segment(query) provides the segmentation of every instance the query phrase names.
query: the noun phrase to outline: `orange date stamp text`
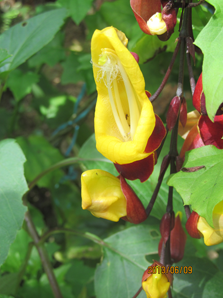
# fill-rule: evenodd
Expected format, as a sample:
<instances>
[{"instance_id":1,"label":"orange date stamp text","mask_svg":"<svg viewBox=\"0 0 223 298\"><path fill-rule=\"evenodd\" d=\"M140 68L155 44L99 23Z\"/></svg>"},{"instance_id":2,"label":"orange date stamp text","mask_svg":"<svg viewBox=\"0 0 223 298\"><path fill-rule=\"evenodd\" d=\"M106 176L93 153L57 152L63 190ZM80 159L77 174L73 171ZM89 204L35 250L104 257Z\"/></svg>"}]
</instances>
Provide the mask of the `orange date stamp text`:
<instances>
[{"instance_id":1,"label":"orange date stamp text","mask_svg":"<svg viewBox=\"0 0 223 298\"><path fill-rule=\"evenodd\" d=\"M148 274L166 274L170 273L173 274L192 274L192 266L171 266L167 267L163 266L149 266L148 269Z\"/></svg>"}]
</instances>

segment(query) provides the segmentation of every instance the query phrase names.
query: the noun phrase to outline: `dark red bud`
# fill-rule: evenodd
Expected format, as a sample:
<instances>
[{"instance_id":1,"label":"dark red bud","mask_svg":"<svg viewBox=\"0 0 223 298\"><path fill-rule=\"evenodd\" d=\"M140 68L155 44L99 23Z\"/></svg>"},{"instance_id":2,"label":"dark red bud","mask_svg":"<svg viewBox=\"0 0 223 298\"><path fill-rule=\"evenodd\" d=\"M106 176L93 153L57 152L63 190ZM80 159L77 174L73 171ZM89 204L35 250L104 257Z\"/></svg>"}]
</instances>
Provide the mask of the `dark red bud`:
<instances>
[{"instance_id":1,"label":"dark red bud","mask_svg":"<svg viewBox=\"0 0 223 298\"><path fill-rule=\"evenodd\" d=\"M207 115L206 107L205 102L205 96L203 91L202 78L202 72L197 82L193 96L193 104L197 111L203 115Z\"/></svg>"},{"instance_id":2,"label":"dark red bud","mask_svg":"<svg viewBox=\"0 0 223 298\"><path fill-rule=\"evenodd\" d=\"M172 99L172 100L169 107L167 114L166 120L167 126L169 131L171 131L175 125L177 120L180 108L180 104L181 102L180 97L176 96Z\"/></svg>"},{"instance_id":3,"label":"dark red bud","mask_svg":"<svg viewBox=\"0 0 223 298\"><path fill-rule=\"evenodd\" d=\"M137 196L133 190L127 183L124 178L120 175L120 179L121 187L123 193L126 199L127 203L127 216L122 218L125 220L131 222L135 224L138 224L146 220L147 218L146 210L145 209L142 203Z\"/></svg>"},{"instance_id":4,"label":"dark red bud","mask_svg":"<svg viewBox=\"0 0 223 298\"><path fill-rule=\"evenodd\" d=\"M172 5L170 2L166 1L162 1L162 6L164 7L162 11L162 18L166 24L167 30L167 32L161 35L157 35L160 40L165 41L169 39L171 35L174 31L174 28L176 24L176 13L175 9L171 7Z\"/></svg>"},{"instance_id":5,"label":"dark red bud","mask_svg":"<svg viewBox=\"0 0 223 298\"><path fill-rule=\"evenodd\" d=\"M139 62L139 57L135 52L131 52L132 55L135 59L138 64Z\"/></svg>"},{"instance_id":6,"label":"dark red bud","mask_svg":"<svg viewBox=\"0 0 223 298\"><path fill-rule=\"evenodd\" d=\"M185 126L187 122L187 104L185 98L183 97L181 101L180 114L180 121L183 127L185 127Z\"/></svg>"},{"instance_id":7,"label":"dark red bud","mask_svg":"<svg viewBox=\"0 0 223 298\"><path fill-rule=\"evenodd\" d=\"M189 235L194 238L198 238L197 239L201 238L200 232L199 232L197 228L197 224L199 217L198 213L193 211L188 219L186 223L186 226L185 226Z\"/></svg>"},{"instance_id":8,"label":"dark red bud","mask_svg":"<svg viewBox=\"0 0 223 298\"><path fill-rule=\"evenodd\" d=\"M175 220L174 212L168 212L164 214L161 220L160 227L161 236L165 244L169 237L170 233L173 228L174 228Z\"/></svg>"},{"instance_id":9,"label":"dark red bud","mask_svg":"<svg viewBox=\"0 0 223 298\"><path fill-rule=\"evenodd\" d=\"M172 231L171 230L170 246L171 258L175 263L181 261L184 255L184 251L186 243L186 239L187 237L182 227L180 216L178 215L175 219L175 225Z\"/></svg>"}]
</instances>

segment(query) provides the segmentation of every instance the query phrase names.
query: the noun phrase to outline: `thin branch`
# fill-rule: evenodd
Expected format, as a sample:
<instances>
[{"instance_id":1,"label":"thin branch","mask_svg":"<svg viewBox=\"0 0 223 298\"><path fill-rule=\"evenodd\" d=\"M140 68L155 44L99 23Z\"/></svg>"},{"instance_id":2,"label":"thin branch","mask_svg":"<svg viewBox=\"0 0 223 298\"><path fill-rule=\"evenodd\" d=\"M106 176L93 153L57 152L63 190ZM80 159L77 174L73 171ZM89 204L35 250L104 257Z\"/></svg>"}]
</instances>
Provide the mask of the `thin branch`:
<instances>
[{"instance_id":1,"label":"thin branch","mask_svg":"<svg viewBox=\"0 0 223 298\"><path fill-rule=\"evenodd\" d=\"M37 249L44 269L49 281L49 283L55 298L63 298L59 287L54 274L47 252L44 246L45 245L39 245L39 241L40 239L33 222L30 214L28 210L25 215L25 219L27 226L28 231L33 240L34 243Z\"/></svg>"},{"instance_id":2,"label":"thin branch","mask_svg":"<svg viewBox=\"0 0 223 298\"><path fill-rule=\"evenodd\" d=\"M193 73L193 71L191 63L191 57L189 53L186 54L187 59L188 73L189 71L190 84L192 96L194 93L196 84L195 81Z\"/></svg>"},{"instance_id":3,"label":"thin branch","mask_svg":"<svg viewBox=\"0 0 223 298\"><path fill-rule=\"evenodd\" d=\"M142 285L137 292L132 298L136 298L140 293L142 290Z\"/></svg>"},{"instance_id":4,"label":"thin branch","mask_svg":"<svg viewBox=\"0 0 223 298\"><path fill-rule=\"evenodd\" d=\"M176 58L180 47L181 41L182 40L178 39L178 42L174 52L169 66L163 80L161 84L155 93L150 97L150 101L153 102L159 95L163 89L165 85L166 84L171 72Z\"/></svg>"},{"instance_id":5,"label":"thin branch","mask_svg":"<svg viewBox=\"0 0 223 298\"><path fill-rule=\"evenodd\" d=\"M184 205L184 209L186 214L187 219L190 217L191 213L189 205Z\"/></svg>"},{"instance_id":6,"label":"thin branch","mask_svg":"<svg viewBox=\"0 0 223 298\"><path fill-rule=\"evenodd\" d=\"M158 180L158 182L154 191L151 199L146 209L146 213L148 217L149 216L151 212L154 205L156 199L159 192L160 187L162 183L165 173L169 165L170 160L169 159L165 166L163 170L162 168L162 174L161 172Z\"/></svg>"},{"instance_id":7,"label":"thin branch","mask_svg":"<svg viewBox=\"0 0 223 298\"><path fill-rule=\"evenodd\" d=\"M205 0L200 0L199 2L195 3L189 3L187 6L187 8L190 8L198 6L202 4Z\"/></svg>"}]
</instances>

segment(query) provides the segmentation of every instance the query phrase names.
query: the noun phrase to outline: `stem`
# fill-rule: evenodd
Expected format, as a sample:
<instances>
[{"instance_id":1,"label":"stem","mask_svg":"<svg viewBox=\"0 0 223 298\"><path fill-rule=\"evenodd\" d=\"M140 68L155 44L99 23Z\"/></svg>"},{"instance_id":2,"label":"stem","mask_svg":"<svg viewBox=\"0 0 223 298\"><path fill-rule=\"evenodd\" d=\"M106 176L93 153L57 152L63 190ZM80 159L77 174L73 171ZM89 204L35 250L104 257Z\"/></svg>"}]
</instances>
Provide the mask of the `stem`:
<instances>
[{"instance_id":1,"label":"stem","mask_svg":"<svg viewBox=\"0 0 223 298\"><path fill-rule=\"evenodd\" d=\"M140 293L142 290L142 285L137 292L132 298L136 298Z\"/></svg>"},{"instance_id":2,"label":"stem","mask_svg":"<svg viewBox=\"0 0 223 298\"><path fill-rule=\"evenodd\" d=\"M169 160L166 164L164 169L162 169L162 174L161 172L158 180L158 182L154 191L151 199L146 209L146 213L148 217L149 216L151 212L154 205L156 199L159 192L160 187L162 183L165 173L169 165Z\"/></svg>"},{"instance_id":3,"label":"stem","mask_svg":"<svg viewBox=\"0 0 223 298\"><path fill-rule=\"evenodd\" d=\"M180 47L181 41L180 39L179 39L176 47L174 52L169 66L163 80L161 84L155 93L150 97L150 101L153 102L159 95L163 89L169 77L171 72L176 58Z\"/></svg>"},{"instance_id":4,"label":"stem","mask_svg":"<svg viewBox=\"0 0 223 298\"><path fill-rule=\"evenodd\" d=\"M56 280L48 255L44 246L44 244L40 244L39 241L40 239L38 234L36 230L30 214L28 210L25 215L25 219L29 233L32 238L35 245L38 251L42 264L48 278L49 282L51 288L55 298L63 298L62 293L61 295L60 289Z\"/></svg>"},{"instance_id":5,"label":"stem","mask_svg":"<svg viewBox=\"0 0 223 298\"><path fill-rule=\"evenodd\" d=\"M196 85L193 73L191 62L191 58L190 53L188 53L186 54L187 62L188 69L190 81L191 91L192 95L194 94L195 86Z\"/></svg>"},{"instance_id":6,"label":"stem","mask_svg":"<svg viewBox=\"0 0 223 298\"><path fill-rule=\"evenodd\" d=\"M184 205L184 209L186 214L187 219L190 217L191 213L189 205Z\"/></svg>"},{"instance_id":7,"label":"stem","mask_svg":"<svg viewBox=\"0 0 223 298\"><path fill-rule=\"evenodd\" d=\"M29 190L31 190L40 179L45 175L50 172L59 168L63 167L76 163L80 163L84 161L98 161L109 162L109 163L111 162L105 159L88 159L76 157L72 158L69 158L60 162L59 162L55 164L49 168L45 170L41 173L33 180L29 183Z\"/></svg>"}]
</instances>

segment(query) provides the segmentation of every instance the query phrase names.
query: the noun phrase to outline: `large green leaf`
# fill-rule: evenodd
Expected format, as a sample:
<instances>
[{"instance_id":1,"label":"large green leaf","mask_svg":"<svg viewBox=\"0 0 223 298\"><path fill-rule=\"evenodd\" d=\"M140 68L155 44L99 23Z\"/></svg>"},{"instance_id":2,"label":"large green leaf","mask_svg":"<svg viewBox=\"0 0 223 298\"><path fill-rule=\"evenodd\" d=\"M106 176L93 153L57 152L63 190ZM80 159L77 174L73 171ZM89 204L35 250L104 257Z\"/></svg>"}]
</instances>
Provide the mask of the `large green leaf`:
<instances>
[{"instance_id":1,"label":"large green leaf","mask_svg":"<svg viewBox=\"0 0 223 298\"><path fill-rule=\"evenodd\" d=\"M151 255L157 253L159 240L160 240L159 223L150 218L150 225L138 225L117 233L104 240L111 248L104 247L104 257L102 263L97 267L95 275L95 289L97 298L110 298L114 297L119 298L132 298L141 285L141 281L143 273L149 265L145 258L145 255ZM145 297L145 293L141 293L138 297L140 298Z\"/></svg>"},{"instance_id":2,"label":"large green leaf","mask_svg":"<svg viewBox=\"0 0 223 298\"><path fill-rule=\"evenodd\" d=\"M21 100L24 96L31 92L31 89L33 84L38 82L38 76L36 73L28 71L29 72L23 73L21 70L17 69L16 69L11 72L7 81L7 85L13 93L14 96L17 101Z\"/></svg>"},{"instance_id":3,"label":"large green leaf","mask_svg":"<svg viewBox=\"0 0 223 298\"><path fill-rule=\"evenodd\" d=\"M4 66L0 68L0 72L3 72L11 70L19 66L35 53L37 52L48 43L50 42L56 33L62 25L67 12L65 8L60 8L43 13L32 18L24 22L18 24L3 33L0 37L0 42L1 46L7 50L7 51L13 56L4 61Z\"/></svg>"},{"instance_id":4,"label":"large green leaf","mask_svg":"<svg viewBox=\"0 0 223 298\"><path fill-rule=\"evenodd\" d=\"M174 186L177 191L179 192L182 197L185 204L191 205L192 209L207 220L210 225L213 226L212 217L212 213L214 208L216 204L222 201L223 195L222 181L223 177L223 151L218 149L215 147L210 145L189 151L184 164L185 168L197 167L198 166L204 166L204 168L194 172L181 171L176 174L172 175L168 181L168 185Z\"/></svg>"},{"instance_id":5,"label":"large green leaf","mask_svg":"<svg viewBox=\"0 0 223 298\"><path fill-rule=\"evenodd\" d=\"M69 14L77 25L82 21L91 7L91 4L93 0L58 0L59 3L68 9L68 12Z\"/></svg>"},{"instance_id":6,"label":"large green leaf","mask_svg":"<svg viewBox=\"0 0 223 298\"><path fill-rule=\"evenodd\" d=\"M26 209L22 202L22 197L24 193L28 190L27 184L24 177L23 163L25 162L25 158L21 150L14 140L8 139L0 142L0 162L1 166L0 171L0 237L1 241L0 250L0 265L2 264L7 256L9 248L16 236L17 231L21 228L23 222L24 216Z\"/></svg>"},{"instance_id":7,"label":"large green leaf","mask_svg":"<svg viewBox=\"0 0 223 298\"><path fill-rule=\"evenodd\" d=\"M17 138L17 141L21 147L26 157L27 161L24 166L25 170L25 175L28 181L32 181L35 177L48 168L54 164L62 160L64 158L57 149L51 146L45 138L41 136L30 136L29 138L21 137ZM38 185L42 187L54 187L58 182L63 175L63 172L60 170L56 170L46 175L38 181Z\"/></svg>"},{"instance_id":8,"label":"large green leaf","mask_svg":"<svg viewBox=\"0 0 223 298\"><path fill-rule=\"evenodd\" d=\"M211 19L195 40L195 44L200 47L204 55L203 70L203 74L202 78L203 82L203 87L205 95L206 101L206 106L209 117L213 120L217 110L222 102L223 86L223 71L222 73L223 65L222 55L223 39L223 11L221 3L219 0L208 0L208 2L216 8L215 12Z\"/></svg>"},{"instance_id":9,"label":"large green leaf","mask_svg":"<svg viewBox=\"0 0 223 298\"><path fill-rule=\"evenodd\" d=\"M223 279L223 273L221 272L217 272L205 285L203 296L203 298L207 298L211 297L220 298L223 296L222 291L223 291L223 287L222 283Z\"/></svg>"},{"instance_id":10,"label":"large green leaf","mask_svg":"<svg viewBox=\"0 0 223 298\"><path fill-rule=\"evenodd\" d=\"M173 292L173 297L177 298L181 298L214 297L219 297L214 295L206 296L203 294L205 285L209 283L218 270L214 264L210 260L206 258L200 258L193 256L187 257L185 256L182 261L174 265L179 267L179 272L182 267L182 273L174 274L173 287L172 294ZM191 270L188 266L192 267L192 273L190 274Z\"/></svg>"}]
</instances>

